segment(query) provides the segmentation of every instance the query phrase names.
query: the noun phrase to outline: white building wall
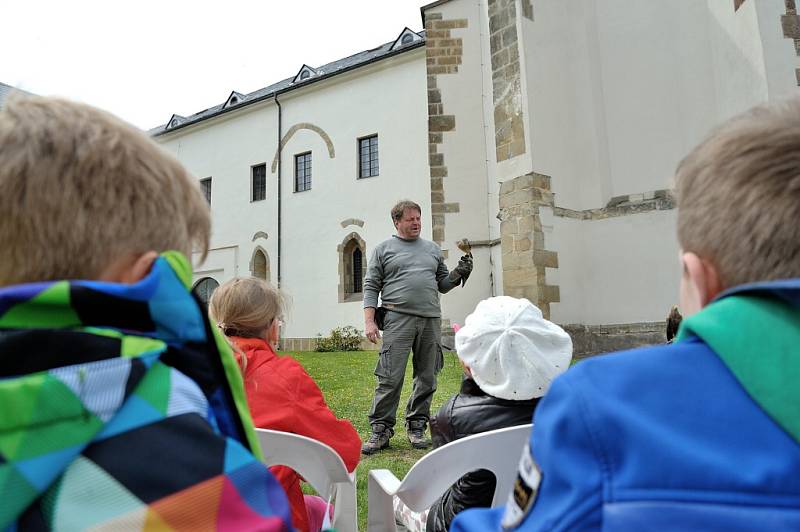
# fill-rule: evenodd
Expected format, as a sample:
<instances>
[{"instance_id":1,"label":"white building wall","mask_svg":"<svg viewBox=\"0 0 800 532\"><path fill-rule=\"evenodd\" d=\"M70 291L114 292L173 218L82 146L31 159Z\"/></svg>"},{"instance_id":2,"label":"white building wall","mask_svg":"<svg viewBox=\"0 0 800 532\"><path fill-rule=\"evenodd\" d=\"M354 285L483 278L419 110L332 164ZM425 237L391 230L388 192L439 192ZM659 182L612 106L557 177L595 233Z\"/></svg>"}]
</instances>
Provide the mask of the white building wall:
<instances>
[{"instance_id":1,"label":"white building wall","mask_svg":"<svg viewBox=\"0 0 800 532\"><path fill-rule=\"evenodd\" d=\"M781 25L781 15L786 13L783 0L768 0L746 1L735 12L722 2L715 0L708 0L709 22L708 30L714 61L712 73L715 86L717 118L720 122L757 104L786 98L797 94L797 81L794 71L799 65L793 41L783 36Z\"/></svg>"},{"instance_id":2,"label":"white building wall","mask_svg":"<svg viewBox=\"0 0 800 532\"><path fill-rule=\"evenodd\" d=\"M535 4L535 21L523 20L525 56L534 171L552 176L552 186L559 206L577 210L603 207L611 197L666 188L677 162L705 133L714 120L715 102L713 79L707 74L711 67L711 55L708 43L706 6L694 0L678 0L668 3L621 0L599 3L588 0L544 0Z\"/></svg>"},{"instance_id":3,"label":"white building wall","mask_svg":"<svg viewBox=\"0 0 800 532\"><path fill-rule=\"evenodd\" d=\"M407 198L419 202L425 213L430 214L430 187L427 156L427 112L424 49L417 49L278 96L282 106L282 134L286 134L294 124L309 123L323 129L332 141L336 157L330 159L325 141L316 132L300 128L282 149L282 192L281 287L289 296L292 304L283 334L287 337L312 337L344 324L363 329L363 313L361 301L339 303L339 257L336 247L353 231L366 241L366 260L375 245L395 232L388 211L397 200ZM270 172L277 145L278 109L272 99L157 138L163 146L177 156L198 179L212 176L212 210L213 227L211 250L205 263L195 265L195 281L209 276L221 283L232 277L250 275L250 261L257 246L267 251L272 282L277 283L277 173ZM378 133L380 176L357 180L357 138ZM312 151L312 189L294 193L294 154ZM267 164L267 199L251 203L251 165ZM364 221L364 228L353 225L343 228L340 222L352 218ZM424 224L423 237L430 238L430 224ZM252 239L261 230L269 238Z\"/></svg>"},{"instance_id":4,"label":"white building wall","mask_svg":"<svg viewBox=\"0 0 800 532\"><path fill-rule=\"evenodd\" d=\"M559 268L547 269L547 283L560 285L561 303L551 303L551 318L558 323L610 324L658 321L665 319L671 305L677 304L680 273L679 248L675 234L675 211L658 211L593 221L585 221L553 216L551 209L542 209L542 220L547 247L559 254Z\"/></svg>"},{"instance_id":5,"label":"white building wall","mask_svg":"<svg viewBox=\"0 0 800 532\"><path fill-rule=\"evenodd\" d=\"M599 206L611 194L603 92L600 82L597 34L594 12L590 4L583 0L537 1L534 21L522 17L523 61L526 67L529 108L527 119L530 124L529 144L535 171L552 177L552 187L561 206L577 210Z\"/></svg>"},{"instance_id":6,"label":"white building wall","mask_svg":"<svg viewBox=\"0 0 800 532\"><path fill-rule=\"evenodd\" d=\"M496 160L487 0L452 0L425 10L441 14L444 20L467 19L467 27L451 29L452 37L463 39L463 51L457 72L436 76L445 114L455 115L456 129L443 133L442 153L449 173L444 179L445 203L458 203L458 213L446 213L444 249L449 252L448 267L455 267L460 254L453 244L461 237L488 242L499 238L498 183L533 171L550 177L555 206L580 211L604 208L611 198L669 188L676 165L716 124L755 104L797 94L797 57L792 40L783 36L779 19L786 10L782 0L746 0L737 12L729 0L646 2L635 0L536 0L533 21L521 16L521 2L517 2L526 153L497 164ZM311 123L329 134L336 156L330 159L326 142L315 132L301 128L282 150L282 287L294 301L284 336L311 337L344 324L363 328L362 302L339 302L338 246L353 231L365 241L367 258L376 244L394 233L388 210L399 198L413 199L423 207L423 238L432 238L425 47L416 49L281 95L284 134L297 123ZM560 302L551 303L551 318L560 323L607 324L661 320L677 298L678 278L675 209L586 221L554 215L551 208L540 208L546 250L558 253L558 268L546 269L546 284L560 287ZM277 176L270 171L277 144L277 106L270 100L156 138L199 178L212 177L213 248L204 264L195 266L195 280L209 275L221 283L236 275L250 275L250 259L257 246L267 251L272 282L277 281ZM480 299L503 292L500 246L475 249L475 271L467 286L442 297L444 318L460 323ZM379 134L380 177L357 180L357 138ZM312 190L294 193L294 155L308 150L313 154ZM267 200L250 202L250 167L261 162L267 164ZM364 221L363 227L340 224L350 218ZM259 230L269 236L252 241Z\"/></svg>"},{"instance_id":7,"label":"white building wall","mask_svg":"<svg viewBox=\"0 0 800 532\"><path fill-rule=\"evenodd\" d=\"M747 1L736 11L728 0L652 2L616 0L599 3L589 0L542 0L534 4L535 20L522 20L533 171L551 176L556 206L576 210L601 209L613 197L644 193L671 187L673 173L680 160L718 124L737 113L760 102L797 93L794 71L797 61L793 43L781 34L780 15L786 10L781 0ZM547 283L560 286L560 303L552 304L552 319L562 323L602 324L662 320L668 307L676 301L679 271L675 265L678 248L675 235L675 211L660 211L599 220L578 220L553 216L550 210L542 209L546 248L558 252L560 267L546 270Z\"/></svg>"},{"instance_id":8,"label":"white building wall","mask_svg":"<svg viewBox=\"0 0 800 532\"><path fill-rule=\"evenodd\" d=\"M276 183L269 178L269 169L277 143L277 113L274 104L267 102L249 107L157 138L162 147L173 153L198 179L212 177L212 232L210 250L205 263L198 264L199 256L194 257L194 280L209 276L221 283L232 277L250 274L250 259L257 245L266 251L274 280L277 251L276 218ZM251 166L266 162L268 171L266 200L251 203ZM259 231L267 233L268 238L253 242L254 235Z\"/></svg>"},{"instance_id":9,"label":"white building wall","mask_svg":"<svg viewBox=\"0 0 800 532\"><path fill-rule=\"evenodd\" d=\"M773 101L788 98L797 95L798 80L794 69L800 67L800 61L793 40L784 36L780 17L786 13L786 2L782 0L764 0L754 2L749 6L742 6L747 8L743 13L749 13L755 10L757 14L758 24L758 36L760 40L769 100ZM752 34L742 35L742 39L753 39Z\"/></svg>"},{"instance_id":10,"label":"white building wall","mask_svg":"<svg viewBox=\"0 0 800 532\"><path fill-rule=\"evenodd\" d=\"M714 122L714 90L708 71L710 66L705 5L695 0L674 0L670 2L639 2L635 0L619 0L602 3L603 9L596 8L600 58L601 81L607 122L607 134L613 196L638 193L665 188L681 158L703 137Z\"/></svg>"},{"instance_id":11,"label":"white building wall","mask_svg":"<svg viewBox=\"0 0 800 532\"><path fill-rule=\"evenodd\" d=\"M711 71L716 97L715 108L719 122L725 117L733 115L768 99L768 91L762 44L757 17L756 2L744 2L736 12L717 0L708 0L707 7L709 14L708 32L713 58L713 67ZM777 15L773 23L779 25L779 19Z\"/></svg>"},{"instance_id":12,"label":"white building wall","mask_svg":"<svg viewBox=\"0 0 800 532\"><path fill-rule=\"evenodd\" d=\"M339 276L337 246L354 230L366 241L368 258L375 245L395 233L389 211L398 200L408 198L419 203L426 214L430 214L430 188L427 159L427 112L424 51L420 49L391 60L385 60L356 73L341 75L330 81L292 92L282 97L284 132L297 123L312 123L329 133L335 149L335 158L330 160L325 144L318 134L307 130L299 130L284 147L282 161L284 185L283 192L282 288L290 294L295 304L284 334L288 337L312 337L338 326L353 325L363 330L363 304L359 301L343 303L338 302ZM375 133L379 136L380 176L357 180L357 138ZM312 150L312 190L293 193L294 155ZM351 226L343 228L339 223L350 218L364 220L364 227ZM423 222L423 238L431 238L430 224Z\"/></svg>"}]
</instances>

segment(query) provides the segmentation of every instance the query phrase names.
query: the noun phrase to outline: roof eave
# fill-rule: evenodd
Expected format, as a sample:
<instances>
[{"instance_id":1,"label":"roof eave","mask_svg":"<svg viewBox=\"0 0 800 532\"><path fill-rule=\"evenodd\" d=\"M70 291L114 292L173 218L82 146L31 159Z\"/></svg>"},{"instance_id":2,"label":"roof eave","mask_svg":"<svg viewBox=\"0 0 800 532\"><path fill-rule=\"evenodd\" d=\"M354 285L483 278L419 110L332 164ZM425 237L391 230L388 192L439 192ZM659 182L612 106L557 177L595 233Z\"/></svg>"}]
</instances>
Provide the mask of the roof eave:
<instances>
[{"instance_id":1,"label":"roof eave","mask_svg":"<svg viewBox=\"0 0 800 532\"><path fill-rule=\"evenodd\" d=\"M422 6L420 8L421 19L422 17L423 29L425 26L425 11L432 8L445 4L452 0L438 0Z\"/></svg>"},{"instance_id":2,"label":"roof eave","mask_svg":"<svg viewBox=\"0 0 800 532\"><path fill-rule=\"evenodd\" d=\"M360 63L344 67L333 72L319 75L306 80L299 84L294 84L282 89L271 92L249 101L240 103L235 106L231 106L216 113L188 122L179 125L173 128L162 130L151 135L151 137L156 137L198 124L207 120L218 117L228 112L241 110L251 105L276 97L281 94L287 93L302 87L306 87L310 85L365 66L402 54L421 47L425 45L426 39L422 40L388 52Z\"/></svg>"}]
</instances>

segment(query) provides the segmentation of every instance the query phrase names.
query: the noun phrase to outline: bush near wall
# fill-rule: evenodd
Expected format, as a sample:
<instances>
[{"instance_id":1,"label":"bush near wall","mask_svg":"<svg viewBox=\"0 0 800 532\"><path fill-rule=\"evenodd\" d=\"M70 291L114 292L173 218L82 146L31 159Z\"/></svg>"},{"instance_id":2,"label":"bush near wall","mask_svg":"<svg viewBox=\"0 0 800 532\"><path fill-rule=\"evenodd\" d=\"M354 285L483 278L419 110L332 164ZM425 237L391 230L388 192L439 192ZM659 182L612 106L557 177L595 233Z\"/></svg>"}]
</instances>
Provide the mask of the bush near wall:
<instances>
[{"instance_id":1,"label":"bush near wall","mask_svg":"<svg viewBox=\"0 0 800 532\"><path fill-rule=\"evenodd\" d=\"M316 346L315 351L320 352L353 351L360 350L364 338L359 330L351 326L345 326L333 329L328 337L324 337L320 334L316 341Z\"/></svg>"}]
</instances>

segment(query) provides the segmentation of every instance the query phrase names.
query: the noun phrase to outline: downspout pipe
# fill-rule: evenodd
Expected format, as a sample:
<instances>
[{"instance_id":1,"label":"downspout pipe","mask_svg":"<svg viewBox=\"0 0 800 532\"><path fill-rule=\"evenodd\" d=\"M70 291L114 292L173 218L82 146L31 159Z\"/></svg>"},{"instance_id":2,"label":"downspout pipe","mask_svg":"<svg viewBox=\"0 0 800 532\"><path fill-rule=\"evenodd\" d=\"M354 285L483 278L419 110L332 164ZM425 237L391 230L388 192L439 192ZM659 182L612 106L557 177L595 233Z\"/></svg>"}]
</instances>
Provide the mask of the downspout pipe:
<instances>
[{"instance_id":1,"label":"downspout pipe","mask_svg":"<svg viewBox=\"0 0 800 532\"><path fill-rule=\"evenodd\" d=\"M282 224L282 109L280 101L278 99L278 91L274 95L274 100L278 109L277 132L277 218L277 285L280 289L281 283Z\"/></svg>"}]
</instances>

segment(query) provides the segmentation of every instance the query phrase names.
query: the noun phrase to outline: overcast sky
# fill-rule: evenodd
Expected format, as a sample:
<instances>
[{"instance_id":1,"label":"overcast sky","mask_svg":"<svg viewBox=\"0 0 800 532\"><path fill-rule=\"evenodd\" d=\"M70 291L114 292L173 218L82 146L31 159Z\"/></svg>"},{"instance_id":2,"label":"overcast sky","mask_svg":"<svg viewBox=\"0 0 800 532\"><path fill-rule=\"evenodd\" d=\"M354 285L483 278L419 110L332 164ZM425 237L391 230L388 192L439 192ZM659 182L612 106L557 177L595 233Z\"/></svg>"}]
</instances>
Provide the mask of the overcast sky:
<instances>
[{"instance_id":1,"label":"overcast sky","mask_svg":"<svg viewBox=\"0 0 800 532\"><path fill-rule=\"evenodd\" d=\"M0 0L0 81L38 94L65 96L105 108L144 130L167 122L173 113L186 116L224 102L231 90L247 93L294 75L304 62L315 67L394 40L406 26L417 32L422 29L419 7L432 0L234 0L226 2L205 0L141 0L126 2L103 0Z\"/></svg>"}]
</instances>

